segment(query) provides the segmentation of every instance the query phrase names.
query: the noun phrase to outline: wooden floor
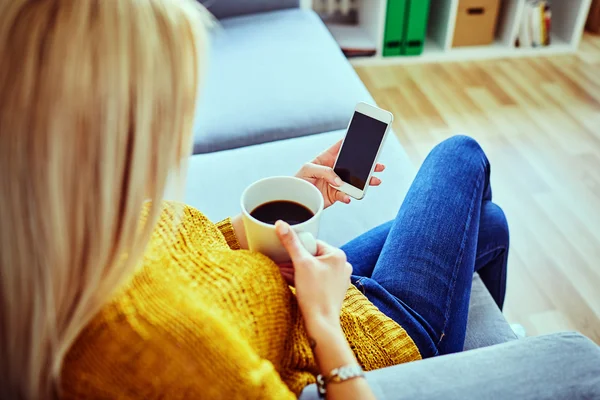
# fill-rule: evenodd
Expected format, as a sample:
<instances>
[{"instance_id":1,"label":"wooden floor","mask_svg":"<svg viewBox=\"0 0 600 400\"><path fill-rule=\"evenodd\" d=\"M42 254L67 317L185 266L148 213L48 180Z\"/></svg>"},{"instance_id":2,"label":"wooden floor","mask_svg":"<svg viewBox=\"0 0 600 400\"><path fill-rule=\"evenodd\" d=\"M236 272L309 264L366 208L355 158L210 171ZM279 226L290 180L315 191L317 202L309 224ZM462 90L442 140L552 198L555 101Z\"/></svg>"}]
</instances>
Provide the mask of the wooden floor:
<instances>
[{"instance_id":1,"label":"wooden floor","mask_svg":"<svg viewBox=\"0 0 600 400\"><path fill-rule=\"evenodd\" d=\"M507 304L504 312L510 322L522 323L530 336L562 330L579 330L600 344L600 36L586 36L577 55L538 58L401 66L374 66L357 68L358 73L380 106L393 112L395 116L394 129L414 164L418 166L435 143L457 133L465 133L479 140L491 160L494 200L503 207L509 220L511 235Z\"/></svg>"}]
</instances>

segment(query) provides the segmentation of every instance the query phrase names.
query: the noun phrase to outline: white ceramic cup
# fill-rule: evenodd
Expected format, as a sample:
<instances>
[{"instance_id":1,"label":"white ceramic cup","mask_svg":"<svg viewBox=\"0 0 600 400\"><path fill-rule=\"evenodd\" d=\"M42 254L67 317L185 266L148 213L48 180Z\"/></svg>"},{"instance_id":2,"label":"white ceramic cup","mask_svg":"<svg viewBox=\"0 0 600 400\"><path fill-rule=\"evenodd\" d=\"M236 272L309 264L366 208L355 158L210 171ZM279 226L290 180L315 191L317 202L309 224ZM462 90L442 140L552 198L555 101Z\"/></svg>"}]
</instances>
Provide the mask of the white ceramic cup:
<instances>
[{"instance_id":1,"label":"white ceramic cup","mask_svg":"<svg viewBox=\"0 0 600 400\"><path fill-rule=\"evenodd\" d=\"M276 234L275 226L258 220L250 215L255 208L266 203L279 200L296 202L303 205L312 211L315 215L310 219L302 223L290 226L298 235L303 245L311 254L315 255L317 250L316 238L318 234L320 219L324 206L324 201L321 193L316 187L302 179L284 176L267 178L257 181L246 188L241 197L241 207L246 235L249 249L266 255L276 262L285 262L290 260L289 255Z\"/></svg>"}]
</instances>

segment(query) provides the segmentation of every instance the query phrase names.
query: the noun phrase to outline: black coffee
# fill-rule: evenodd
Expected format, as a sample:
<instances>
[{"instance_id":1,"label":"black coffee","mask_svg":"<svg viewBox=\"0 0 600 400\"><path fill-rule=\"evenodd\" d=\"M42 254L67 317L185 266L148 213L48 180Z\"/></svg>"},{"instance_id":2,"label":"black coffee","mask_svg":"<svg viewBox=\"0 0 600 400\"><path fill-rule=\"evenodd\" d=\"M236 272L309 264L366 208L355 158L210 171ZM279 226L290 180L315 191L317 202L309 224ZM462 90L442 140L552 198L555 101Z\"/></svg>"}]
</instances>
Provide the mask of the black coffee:
<instances>
[{"instance_id":1,"label":"black coffee","mask_svg":"<svg viewBox=\"0 0 600 400\"><path fill-rule=\"evenodd\" d=\"M304 205L291 201L277 200L279 201L272 201L258 206L251 212L251 216L264 223L273 224L278 220L282 220L291 225L299 224L308 220L314 216L314 213Z\"/></svg>"}]
</instances>

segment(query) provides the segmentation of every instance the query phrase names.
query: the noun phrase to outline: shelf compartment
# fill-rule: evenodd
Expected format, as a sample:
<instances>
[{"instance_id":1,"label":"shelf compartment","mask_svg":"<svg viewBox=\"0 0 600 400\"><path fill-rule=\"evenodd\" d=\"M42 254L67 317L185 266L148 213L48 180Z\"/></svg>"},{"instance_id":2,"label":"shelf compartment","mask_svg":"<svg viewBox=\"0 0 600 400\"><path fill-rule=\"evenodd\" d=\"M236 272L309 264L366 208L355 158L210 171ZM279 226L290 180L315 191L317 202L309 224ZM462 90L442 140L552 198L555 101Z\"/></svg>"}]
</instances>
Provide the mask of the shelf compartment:
<instances>
[{"instance_id":1,"label":"shelf compartment","mask_svg":"<svg viewBox=\"0 0 600 400\"><path fill-rule=\"evenodd\" d=\"M359 56L374 56L377 52L377 47L370 33L361 25L353 25L327 24L327 27L334 38L342 50L348 57Z\"/></svg>"},{"instance_id":2,"label":"shelf compartment","mask_svg":"<svg viewBox=\"0 0 600 400\"><path fill-rule=\"evenodd\" d=\"M501 7L498 22L498 27L496 33L496 38L504 44L508 46L514 46L518 36L522 18L524 7L525 9L525 0L503 0Z\"/></svg>"},{"instance_id":3,"label":"shelf compartment","mask_svg":"<svg viewBox=\"0 0 600 400\"><path fill-rule=\"evenodd\" d=\"M430 41L433 40L437 45L443 49L450 49L452 43L458 8L458 0L431 0L431 5L428 28L427 37Z\"/></svg>"},{"instance_id":4,"label":"shelf compartment","mask_svg":"<svg viewBox=\"0 0 600 400\"><path fill-rule=\"evenodd\" d=\"M587 16L587 12L583 12L583 10L589 10L591 5L591 0L552 0L550 4L552 9L552 22L551 31L553 35L557 37L562 41L575 46L578 44L585 24L585 20Z\"/></svg>"}]
</instances>

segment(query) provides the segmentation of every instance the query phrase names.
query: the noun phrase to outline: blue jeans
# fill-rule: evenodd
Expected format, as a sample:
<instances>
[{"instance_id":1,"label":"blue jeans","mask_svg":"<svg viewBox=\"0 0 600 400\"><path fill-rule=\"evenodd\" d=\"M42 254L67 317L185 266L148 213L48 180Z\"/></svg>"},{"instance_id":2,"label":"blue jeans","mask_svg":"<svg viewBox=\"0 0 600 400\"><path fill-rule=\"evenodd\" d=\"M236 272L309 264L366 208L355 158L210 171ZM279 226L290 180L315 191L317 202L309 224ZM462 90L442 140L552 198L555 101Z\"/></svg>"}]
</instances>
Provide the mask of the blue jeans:
<instances>
[{"instance_id":1,"label":"blue jeans","mask_svg":"<svg viewBox=\"0 0 600 400\"><path fill-rule=\"evenodd\" d=\"M493 203L489 179L490 165L484 153L475 140L464 136L456 136L445 141L434 148L423 163L395 219L360 236L342 247L354 269L352 281L380 310L401 325L413 339L424 358L463 350L465 338L473 272L477 272L501 309L505 295L509 234L505 216L500 207Z\"/></svg>"}]
</instances>

